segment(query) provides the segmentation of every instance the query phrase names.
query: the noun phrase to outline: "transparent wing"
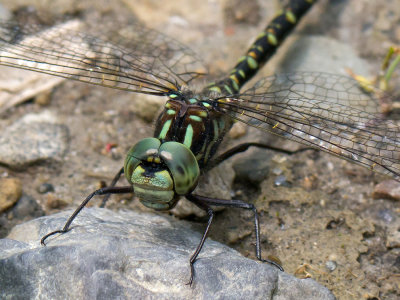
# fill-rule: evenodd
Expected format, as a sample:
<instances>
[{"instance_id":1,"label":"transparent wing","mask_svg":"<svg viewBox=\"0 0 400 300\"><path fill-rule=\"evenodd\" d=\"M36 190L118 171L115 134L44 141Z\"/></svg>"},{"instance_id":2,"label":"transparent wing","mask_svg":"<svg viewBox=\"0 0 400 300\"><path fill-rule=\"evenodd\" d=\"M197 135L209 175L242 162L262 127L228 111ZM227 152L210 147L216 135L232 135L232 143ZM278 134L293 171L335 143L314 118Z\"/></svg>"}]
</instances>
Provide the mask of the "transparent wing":
<instances>
[{"instance_id":1,"label":"transparent wing","mask_svg":"<svg viewBox=\"0 0 400 300\"><path fill-rule=\"evenodd\" d=\"M102 22L98 27L83 23L79 20L71 20L52 27L48 27L37 25L20 25L10 22L0 22L0 65L16 67L26 69L108 87L149 94L162 95L169 91L177 89L205 73L205 69L200 60L193 51L180 43L154 30L147 28L138 22L133 22L121 29L117 30L115 24L106 24Z\"/></svg>"},{"instance_id":2,"label":"transparent wing","mask_svg":"<svg viewBox=\"0 0 400 300\"><path fill-rule=\"evenodd\" d=\"M386 120L380 115L378 101L361 90L358 82L350 78L338 75L309 72L302 72L263 78L253 87L238 95L218 100L220 108L230 114L233 118L252 126L341 157L369 168L381 173L388 174L400 180L400 126L394 121Z\"/></svg>"}]
</instances>

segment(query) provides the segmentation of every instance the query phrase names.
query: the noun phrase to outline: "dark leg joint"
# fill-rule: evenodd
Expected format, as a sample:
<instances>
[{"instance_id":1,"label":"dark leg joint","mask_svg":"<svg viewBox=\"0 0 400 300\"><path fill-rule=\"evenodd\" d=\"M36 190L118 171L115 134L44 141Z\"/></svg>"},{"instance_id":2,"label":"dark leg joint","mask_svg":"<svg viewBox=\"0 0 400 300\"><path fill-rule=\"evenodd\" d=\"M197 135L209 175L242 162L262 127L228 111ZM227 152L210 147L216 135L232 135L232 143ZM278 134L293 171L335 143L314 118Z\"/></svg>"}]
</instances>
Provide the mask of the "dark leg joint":
<instances>
[{"instance_id":1,"label":"dark leg joint","mask_svg":"<svg viewBox=\"0 0 400 300\"><path fill-rule=\"evenodd\" d=\"M192 195L187 195L186 198L200 208L206 211L209 216L209 217L205 231L194 253L191 257L189 261L190 265L191 273L189 282L186 284L191 286L193 283L194 276L195 272L194 265L198 256L201 251L208 234L214 216L214 212L210 206L207 203L203 202L199 196L190 194Z\"/></svg>"},{"instance_id":2,"label":"dark leg joint","mask_svg":"<svg viewBox=\"0 0 400 300\"><path fill-rule=\"evenodd\" d=\"M124 168L122 167L119 171L114 177L109 187L114 187L120 178L121 176L124 172ZM108 200L111 194L112 193L109 193L105 195L102 201L102 202L99 207L102 208L104 208L106 203Z\"/></svg>"}]
</instances>

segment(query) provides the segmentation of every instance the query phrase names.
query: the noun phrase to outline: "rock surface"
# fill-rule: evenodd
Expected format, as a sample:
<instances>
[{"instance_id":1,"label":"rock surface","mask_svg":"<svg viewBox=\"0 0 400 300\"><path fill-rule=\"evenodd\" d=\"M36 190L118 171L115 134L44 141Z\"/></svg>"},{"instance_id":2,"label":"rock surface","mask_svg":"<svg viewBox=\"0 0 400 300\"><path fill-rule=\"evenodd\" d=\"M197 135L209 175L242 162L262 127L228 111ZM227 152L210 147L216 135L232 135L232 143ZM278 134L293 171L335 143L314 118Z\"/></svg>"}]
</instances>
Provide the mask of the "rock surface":
<instances>
[{"instance_id":1,"label":"rock surface","mask_svg":"<svg viewBox=\"0 0 400 300\"><path fill-rule=\"evenodd\" d=\"M366 76L370 76L369 67L369 62L361 58L360 57L355 49L346 44L334 39L326 37L321 35L322 36L303 36L299 39L295 41L288 51L287 55L293 59L289 60L284 60L279 68L278 73L288 73L296 71L319 71L324 70L328 73L347 75L346 69L351 69L355 74ZM340 59L338 59L338 53L340 53ZM318 55L314 54L318 51Z\"/></svg>"},{"instance_id":2,"label":"rock surface","mask_svg":"<svg viewBox=\"0 0 400 300\"><path fill-rule=\"evenodd\" d=\"M68 129L65 125L57 124L57 117L48 112L44 112L39 114L30 114L25 116L4 130L0 138L0 162L15 169L21 169L27 165L41 161L58 159L64 155L67 149L69 137Z\"/></svg>"},{"instance_id":3,"label":"rock surface","mask_svg":"<svg viewBox=\"0 0 400 300\"><path fill-rule=\"evenodd\" d=\"M385 180L376 185L374 189L373 196L376 199L382 198L400 201L400 183L394 180Z\"/></svg>"},{"instance_id":4,"label":"rock surface","mask_svg":"<svg viewBox=\"0 0 400 300\"><path fill-rule=\"evenodd\" d=\"M328 290L311 279L298 279L266 264L242 257L238 252L219 243L208 240L195 266L195 281L192 287L185 285L189 278L189 269L188 260L200 238L200 234L192 230L190 223L175 220L169 217L147 214L141 214L131 211L115 213L106 209L90 208L83 211L73 224L73 229L66 234L48 239L46 248L39 244L40 237L52 230L62 227L71 211L37 219L15 227L7 238L0 240L0 288L1 298L17 299L144 299L245 299L336 299Z\"/></svg>"}]
</instances>

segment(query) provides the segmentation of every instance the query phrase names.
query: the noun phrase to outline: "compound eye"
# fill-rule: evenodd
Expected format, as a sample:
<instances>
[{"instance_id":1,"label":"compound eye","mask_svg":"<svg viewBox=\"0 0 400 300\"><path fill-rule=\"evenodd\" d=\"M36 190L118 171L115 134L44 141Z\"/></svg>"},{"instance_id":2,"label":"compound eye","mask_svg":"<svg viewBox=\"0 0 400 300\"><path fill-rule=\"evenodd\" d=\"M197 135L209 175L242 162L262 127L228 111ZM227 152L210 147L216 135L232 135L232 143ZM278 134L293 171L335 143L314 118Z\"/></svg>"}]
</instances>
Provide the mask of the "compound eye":
<instances>
[{"instance_id":1,"label":"compound eye","mask_svg":"<svg viewBox=\"0 0 400 300\"><path fill-rule=\"evenodd\" d=\"M145 138L140 141L131 148L128 153L126 157L124 165L124 169L125 177L127 178L128 182L132 184L131 179L132 174L136 168L142 161L146 161L149 156L153 155L157 155L160 147L161 143L158 139L154 138Z\"/></svg>"},{"instance_id":2,"label":"compound eye","mask_svg":"<svg viewBox=\"0 0 400 300\"><path fill-rule=\"evenodd\" d=\"M165 142L160 146L159 150L159 154L162 159L167 166L172 176L174 182L174 186L175 192L179 195L185 195L191 192L197 186L198 180L200 174L200 170L197 161L195 157L189 148L182 144L177 142Z\"/></svg>"}]
</instances>

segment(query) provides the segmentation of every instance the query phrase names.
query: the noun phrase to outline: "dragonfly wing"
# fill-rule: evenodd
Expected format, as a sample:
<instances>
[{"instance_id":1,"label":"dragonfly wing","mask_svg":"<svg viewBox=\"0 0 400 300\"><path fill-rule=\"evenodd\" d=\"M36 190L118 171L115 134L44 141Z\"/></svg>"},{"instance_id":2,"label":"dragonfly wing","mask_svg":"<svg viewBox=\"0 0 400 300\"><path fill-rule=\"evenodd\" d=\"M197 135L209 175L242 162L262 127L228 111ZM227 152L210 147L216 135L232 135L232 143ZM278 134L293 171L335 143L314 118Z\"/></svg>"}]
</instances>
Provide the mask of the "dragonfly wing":
<instances>
[{"instance_id":1,"label":"dragonfly wing","mask_svg":"<svg viewBox=\"0 0 400 300\"><path fill-rule=\"evenodd\" d=\"M263 78L251 88L240 95L219 99L219 106L235 119L252 126L341 157L362 165L381 173L388 174L400 180L400 127L395 121L385 120L379 112L379 101L372 96L363 92L356 81L350 78L338 75L307 72Z\"/></svg>"},{"instance_id":2,"label":"dragonfly wing","mask_svg":"<svg viewBox=\"0 0 400 300\"><path fill-rule=\"evenodd\" d=\"M0 65L16 67L72 79L88 83L135 92L158 95L163 95L167 92L177 90L183 85L204 74L205 69L193 51L176 41L154 30L147 28L138 22L133 22L120 30L112 29L116 26L101 25L101 30L97 27L75 19L50 27L38 25L21 25L11 22L0 22Z\"/></svg>"}]
</instances>

